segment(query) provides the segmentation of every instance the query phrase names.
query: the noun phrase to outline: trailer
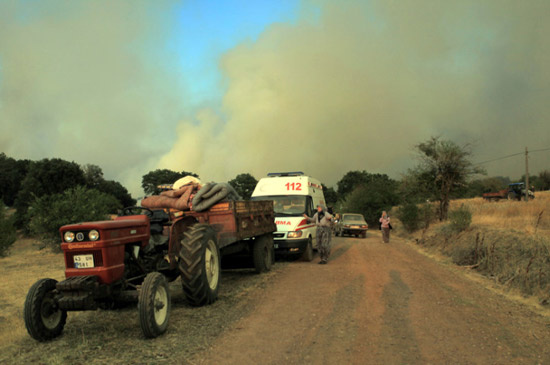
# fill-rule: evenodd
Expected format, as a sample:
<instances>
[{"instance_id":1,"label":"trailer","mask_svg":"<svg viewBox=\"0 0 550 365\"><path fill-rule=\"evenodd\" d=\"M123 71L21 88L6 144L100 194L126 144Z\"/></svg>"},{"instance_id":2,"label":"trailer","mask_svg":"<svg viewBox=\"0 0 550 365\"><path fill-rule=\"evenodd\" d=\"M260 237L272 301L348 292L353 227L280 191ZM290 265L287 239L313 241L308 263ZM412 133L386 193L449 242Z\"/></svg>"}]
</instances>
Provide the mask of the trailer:
<instances>
[{"instance_id":1,"label":"trailer","mask_svg":"<svg viewBox=\"0 0 550 365\"><path fill-rule=\"evenodd\" d=\"M497 192L493 192L483 193L483 198L488 201L498 201L502 199L514 200L518 201L525 197L526 191L523 181L518 183L513 183L509 184L508 188L501 190ZM527 189L527 193L529 200L536 198L533 191Z\"/></svg>"}]
</instances>

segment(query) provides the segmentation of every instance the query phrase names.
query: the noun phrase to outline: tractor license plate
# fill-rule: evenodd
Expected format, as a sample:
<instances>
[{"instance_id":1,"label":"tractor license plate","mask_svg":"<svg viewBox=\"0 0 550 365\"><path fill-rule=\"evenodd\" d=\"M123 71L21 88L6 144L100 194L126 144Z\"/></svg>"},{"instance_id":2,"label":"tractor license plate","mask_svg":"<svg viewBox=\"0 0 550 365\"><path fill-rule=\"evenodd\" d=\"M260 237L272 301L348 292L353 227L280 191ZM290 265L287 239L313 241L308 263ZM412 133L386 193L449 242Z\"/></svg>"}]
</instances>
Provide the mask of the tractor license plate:
<instances>
[{"instance_id":1,"label":"tractor license plate","mask_svg":"<svg viewBox=\"0 0 550 365\"><path fill-rule=\"evenodd\" d=\"M93 268L94 266L94 262L92 253L88 255L75 255L74 258L74 267L78 269L81 268Z\"/></svg>"},{"instance_id":2,"label":"tractor license plate","mask_svg":"<svg viewBox=\"0 0 550 365\"><path fill-rule=\"evenodd\" d=\"M278 244L274 244L274 248L277 249L279 248L279 245Z\"/></svg>"}]
</instances>

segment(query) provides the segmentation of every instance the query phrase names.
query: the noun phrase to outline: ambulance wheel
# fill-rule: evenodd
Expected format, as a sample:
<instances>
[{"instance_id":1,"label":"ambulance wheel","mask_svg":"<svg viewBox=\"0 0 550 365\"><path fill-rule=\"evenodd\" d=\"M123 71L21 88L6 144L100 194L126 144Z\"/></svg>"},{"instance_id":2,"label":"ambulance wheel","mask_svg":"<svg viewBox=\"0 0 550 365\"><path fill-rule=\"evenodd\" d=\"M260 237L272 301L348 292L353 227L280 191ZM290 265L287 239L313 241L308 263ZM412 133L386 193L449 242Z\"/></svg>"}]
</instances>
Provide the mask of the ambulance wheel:
<instances>
[{"instance_id":1,"label":"ambulance wheel","mask_svg":"<svg viewBox=\"0 0 550 365\"><path fill-rule=\"evenodd\" d=\"M41 279L34 284L29 290L24 305L24 320L26 328L31 337L38 341L42 342L47 341L59 336L63 330L66 321L67 315L66 311L59 309L55 300L55 296L57 292L56 287L57 280L51 279Z\"/></svg>"},{"instance_id":2,"label":"ambulance wheel","mask_svg":"<svg viewBox=\"0 0 550 365\"><path fill-rule=\"evenodd\" d=\"M179 268L182 285L186 302L193 306L201 306L210 304L217 300L221 270L220 252L217 244L216 233L210 225L206 224L195 224L188 229L183 235L181 242L181 249L179 253Z\"/></svg>"},{"instance_id":3,"label":"ambulance wheel","mask_svg":"<svg viewBox=\"0 0 550 365\"><path fill-rule=\"evenodd\" d=\"M313 260L313 253L312 240L311 235L308 239L308 241L305 249L303 253L302 254L301 258L303 261L310 262Z\"/></svg>"},{"instance_id":4,"label":"ambulance wheel","mask_svg":"<svg viewBox=\"0 0 550 365\"><path fill-rule=\"evenodd\" d=\"M170 315L171 303L170 292L165 276L158 272L152 272L147 275L143 283L139 294L138 307L140 325L143 333L146 338L154 338L164 333L167 328Z\"/></svg>"},{"instance_id":5,"label":"ambulance wheel","mask_svg":"<svg viewBox=\"0 0 550 365\"><path fill-rule=\"evenodd\" d=\"M255 239L253 244L252 255L254 267L256 272L259 273L266 272L270 271L273 263L273 238L271 234L265 234L260 236Z\"/></svg>"}]
</instances>

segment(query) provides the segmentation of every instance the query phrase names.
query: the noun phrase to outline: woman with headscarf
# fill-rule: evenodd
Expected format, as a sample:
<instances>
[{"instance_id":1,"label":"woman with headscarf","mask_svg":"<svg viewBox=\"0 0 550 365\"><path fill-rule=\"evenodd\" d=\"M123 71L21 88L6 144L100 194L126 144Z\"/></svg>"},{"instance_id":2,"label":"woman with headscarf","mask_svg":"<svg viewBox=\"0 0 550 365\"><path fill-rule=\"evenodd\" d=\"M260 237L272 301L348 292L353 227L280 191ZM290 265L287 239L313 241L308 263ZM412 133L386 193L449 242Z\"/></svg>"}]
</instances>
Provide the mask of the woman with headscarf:
<instances>
[{"instance_id":1,"label":"woman with headscarf","mask_svg":"<svg viewBox=\"0 0 550 365\"><path fill-rule=\"evenodd\" d=\"M330 248L331 240L331 221L333 217L330 213L327 212L325 206L319 204L317 207L317 212L311 218L304 214L304 217L307 219L308 223L315 222L317 229L316 236L317 234L317 248L320 254L321 262L320 260L319 264L326 264L330 255L331 247Z\"/></svg>"},{"instance_id":2,"label":"woman with headscarf","mask_svg":"<svg viewBox=\"0 0 550 365\"><path fill-rule=\"evenodd\" d=\"M380 226L382 233L382 239L384 243L389 243L390 235L391 224L390 223L390 219L386 211L383 211L382 214L381 218L379 220L381 226Z\"/></svg>"}]
</instances>

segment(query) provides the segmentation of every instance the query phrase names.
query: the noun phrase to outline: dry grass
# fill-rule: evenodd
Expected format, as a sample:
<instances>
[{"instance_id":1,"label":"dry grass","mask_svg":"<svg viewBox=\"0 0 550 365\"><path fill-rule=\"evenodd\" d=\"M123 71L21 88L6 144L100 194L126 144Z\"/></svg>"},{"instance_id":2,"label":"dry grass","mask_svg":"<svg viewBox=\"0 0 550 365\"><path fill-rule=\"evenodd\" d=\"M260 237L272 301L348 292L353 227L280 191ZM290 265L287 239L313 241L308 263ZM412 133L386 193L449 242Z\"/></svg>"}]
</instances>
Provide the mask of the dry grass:
<instances>
[{"instance_id":1,"label":"dry grass","mask_svg":"<svg viewBox=\"0 0 550 365\"><path fill-rule=\"evenodd\" d=\"M30 287L38 278L45 277L50 277L59 280L64 280L64 263L62 255L53 253L48 250L39 250L40 243L34 240L28 239L22 239L10 249L10 256L0 259L0 276L2 279L2 283L0 287L0 343L7 345L12 344L17 339L27 335L24 325L22 325L23 311L23 306L27 292Z\"/></svg>"},{"instance_id":2,"label":"dry grass","mask_svg":"<svg viewBox=\"0 0 550 365\"><path fill-rule=\"evenodd\" d=\"M223 271L220 287L220 300L211 305L198 308L185 305L179 279L171 283L172 307L170 323L167 333L155 339L145 340L139 326L136 307L132 306L116 311L105 311L69 312L63 335L53 341L40 343L30 338L25 329L23 318L23 307L28 288L40 278L48 277L60 280L64 279L64 263L62 254L38 249L41 243L28 239L20 239L14 244L8 257L0 259L0 274L2 278L0 289L0 364L28 364L32 363L49 364L84 364L174 363L181 364L193 362L193 356L207 349L215 338L254 308L254 295L261 295L261 290L288 264L278 262L270 273L256 275L250 270Z\"/></svg>"},{"instance_id":3,"label":"dry grass","mask_svg":"<svg viewBox=\"0 0 550 365\"><path fill-rule=\"evenodd\" d=\"M456 265L468 266L508 287L517 289L524 295L536 297L542 303L550 303L550 192L537 192L536 199L528 202L503 200L498 202L489 202L480 198L456 200L452 201L450 209L455 209L463 205L472 212L472 224L470 228L458 234L449 229L446 222L433 224L428 231L417 232L416 237L418 243L432 251L439 252L451 258Z\"/></svg>"},{"instance_id":4,"label":"dry grass","mask_svg":"<svg viewBox=\"0 0 550 365\"><path fill-rule=\"evenodd\" d=\"M525 232L532 234L537 233L546 233L550 232L550 191L537 192L534 200L528 202L522 201L512 201L504 200L493 202L489 202L481 198L455 200L451 202L451 209L457 208L463 204L470 209L473 215L473 219L472 223L474 226L510 229Z\"/></svg>"}]
</instances>

